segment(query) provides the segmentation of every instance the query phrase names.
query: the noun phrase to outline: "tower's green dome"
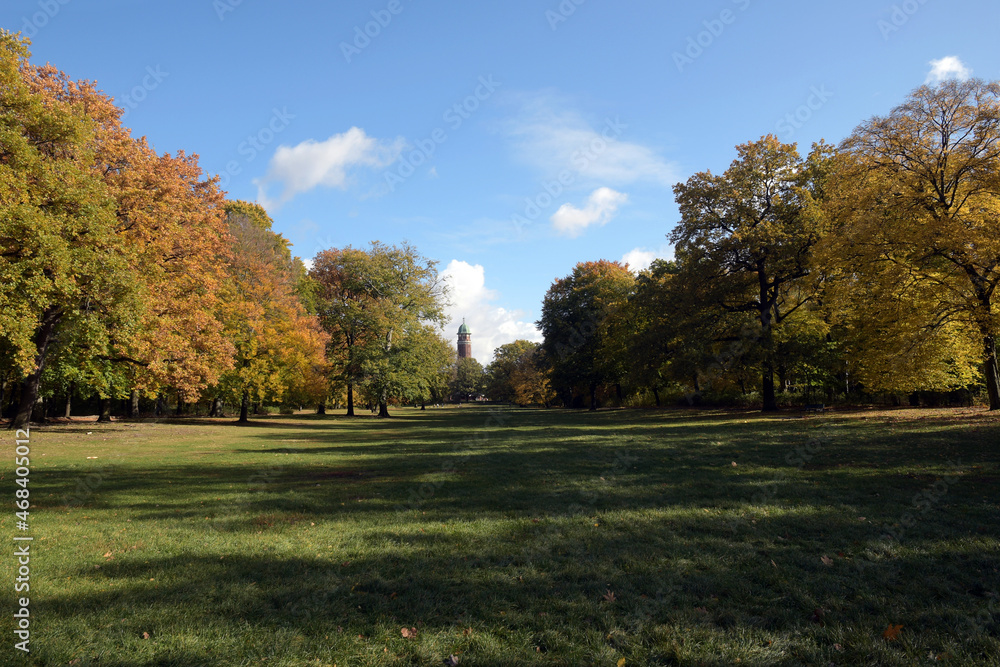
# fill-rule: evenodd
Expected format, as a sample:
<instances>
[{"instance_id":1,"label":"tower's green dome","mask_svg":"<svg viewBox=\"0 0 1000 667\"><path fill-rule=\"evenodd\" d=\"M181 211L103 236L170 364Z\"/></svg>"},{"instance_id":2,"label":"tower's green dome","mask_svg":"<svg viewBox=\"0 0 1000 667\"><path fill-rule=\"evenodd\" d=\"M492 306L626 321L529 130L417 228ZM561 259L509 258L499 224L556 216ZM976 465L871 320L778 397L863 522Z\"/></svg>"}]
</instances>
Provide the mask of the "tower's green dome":
<instances>
[{"instance_id":1,"label":"tower's green dome","mask_svg":"<svg viewBox=\"0 0 1000 667\"><path fill-rule=\"evenodd\" d=\"M471 335L471 332L468 326L463 322L458 332L460 335L463 334L467 334Z\"/></svg>"}]
</instances>

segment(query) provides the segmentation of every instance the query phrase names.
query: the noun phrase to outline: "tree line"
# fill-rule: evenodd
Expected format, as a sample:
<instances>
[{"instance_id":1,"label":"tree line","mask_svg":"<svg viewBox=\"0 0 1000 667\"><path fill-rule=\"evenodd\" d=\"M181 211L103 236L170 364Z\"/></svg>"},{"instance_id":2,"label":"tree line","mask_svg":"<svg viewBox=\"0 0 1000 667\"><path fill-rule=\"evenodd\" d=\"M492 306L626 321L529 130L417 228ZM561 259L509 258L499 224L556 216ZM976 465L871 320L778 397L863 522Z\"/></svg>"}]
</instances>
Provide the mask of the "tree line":
<instances>
[{"instance_id":1,"label":"tree line","mask_svg":"<svg viewBox=\"0 0 1000 667\"><path fill-rule=\"evenodd\" d=\"M91 82L73 80L53 67L30 65L27 41L5 31L0 39L0 407L19 429L36 413L68 414L74 397L98 397L103 420L117 407L132 416L151 405L164 414L169 397L180 414L196 402L213 416L238 405L241 421L264 405L345 407L352 416L359 402L386 416L391 405L476 397L527 404L583 407L723 399L736 396L772 411L805 388L827 397L956 391L983 395L992 409L1000 409L996 340L1000 322L994 300L1000 268L1000 84L973 80L920 88L886 116L869 119L838 145L816 143L806 156L771 135L737 147L734 163L721 175L701 172L674 187L681 219L670 234L676 255L636 274L617 261L582 262L547 290L538 323L544 342L517 341L500 347L486 370L472 359L457 363L451 342L441 336L447 293L434 263L407 243L321 251L307 268L257 204L227 199L216 178L203 173L195 156L160 154L121 124L122 111Z\"/></svg>"},{"instance_id":2,"label":"tree line","mask_svg":"<svg viewBox=\"0 0 1000 667\"><path fill-rule=\"evenodd\" d=\"M53 67L30 65L27 40L3 31L0 44L0 407L19 429L34 416L69 414L73 397L100 397L101 419L109 419L115 400L134 416L144 401L163 414L169 397L180 414L194 402L218 416L227 405L239 406L240 422L265 403L295 406L345 402L352 415L355 394L386 416L389 402L439 400L447 394L455 357L450 345L438 332L446 296L434 263L407 245L336 249L318 254L311 269L291 254L289 241L272 230L272 220L260 205L226 199L217 178L204 175L194 155L157 154L144 138L134 138L121 121L122 111L90 81L75 81Z\"/></svg>"},{"instance_id":3,"label":"tree line","mask_svg":"<svg viewBox=\"0 0 1000 667\"><path fill-rule=\"evenodd\" d=\"M565 405L597 407L601 401L621 403L646 395L661 404L661 392L690 402L727 395L749 396L764 410L777 410L782 395L803 387L815 388L818 396L918 395L922 392L961 392L967 401L979 393L994 411L1000 408L997 343L1000 321L995 296L1000 279L1000 84L971 79L921 87L887 115L864 121L839 145L816 143L807 155L769 135L736 148L736 158L724 173L699 172L673 188L682 218L669 235L676 255L635 275L619 262L583 262L547 290L538 324L545 338L532 364L550 384L551 397Z\"/></svg>"}]
</instances>

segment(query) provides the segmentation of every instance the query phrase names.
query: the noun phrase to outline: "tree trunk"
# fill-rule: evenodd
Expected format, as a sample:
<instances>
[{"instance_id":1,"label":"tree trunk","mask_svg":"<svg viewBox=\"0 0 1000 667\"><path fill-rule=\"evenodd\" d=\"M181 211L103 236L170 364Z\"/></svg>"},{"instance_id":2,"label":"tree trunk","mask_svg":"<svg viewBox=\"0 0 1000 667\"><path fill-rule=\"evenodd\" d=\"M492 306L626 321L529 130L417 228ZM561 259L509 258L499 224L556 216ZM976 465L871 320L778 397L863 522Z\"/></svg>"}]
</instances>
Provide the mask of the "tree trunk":
<instances>
[{"instance_id":1,"label":"tree trunk","mask_svg":"<svg viewBox=\"0 0 1000 667\"><path fill-rule=\"evenodd\" d=\"M10 399L8 404L5 409L4 417L6 418L13 419L16 414L20 399L21 391L21 383L19 382L12 385Z\"/></svg>"},{"instance_id":2,"label":"tree trunk","mask_svg":"<svg viewBox=\"0 0 1000 667\"><path fill-rule=\"evenodd\" d=\"M764 356L761 367L762 385L763 411L770 412L778 410L775 389L775 375L772 309L774 302L771 297L769 285L764 261L760 259L757 263L757 273L759 284L759 301L757 305L761 330L760 341L762 345Z\"/></svg>"},{"instance_id":3,"label":"tree trunk","mask_svg":"<svg viewBox=\"0 0 1000 667\"><path fill-rule=\"evenodd\" d=\"M318 404L316 415L321 416L325 416L326 414L326 402L322 402Z\"/></svg>"},{"instance_id":4,"label":"tree trunk","mask_svg":"<svg viewBox=\"0 0 1000 667\"><path fill-rule=\"evenodd\" d=\"M353 383L349 382L347 385L347 416L354 417L355 415L354 404L354 400Z\"/></svg>"},{"instance_id":5,"label":"tree trunk","mask_svg":"<svg viewBox=\"0 0 1000 667\"><path fill-rule=\"evenodd\" d=\"M49 308L43 314L40 326L35 335L36 352L35 369L23 380L19 405L10 427L13 430L26 428L31 418L33 409L38 397L41 378L46 364L48 348L55 338L56 328L62 316L61 310L57 308Z\"/></svg>"},{"instance_id":6,"label":"tree trunk","mask_svg":"<svg viewBox=\"0 0 1000 667\"><path fill-rule=\"evenodd\" d=\"M71 418L72 407L73 386L71 385L67 392L65 404L64 416L67 420Z\"/></svg>"},{"instance_id":7,"label":"tree trunk","mask_svg":"<svg viewBox=\"0 0 1000 667\"><path fill-rule=\"evenodd\" d=\"M166 412L166 404L165 399L162 393L157 395L156 403L155 408L155 413L157 417L163 416Z\"/></svg>"},{"instance_id":8,"label":"tree trunk","mask_svg":"<svg viewBox=\"0 0 1000 667\"><path fill-rule=\"evenodd\" d=\"M133 389L130 393L129 401L127 411L127 416L130 418L137 418L139 414L139 407L140 395L137 389Z\"/></svg>"},{"instance_id":9,"label":"tree trunk","mask_svg":"<svg viewBox=\"0 0 1000 667\"><path fill-rule=\"evenodd\" d=\"M996 336L991 332L984 336L984 371L991 412L1000 410L1000 369L998 366Z\"/></svg>"},{"instance_id":10,"label":"tree trunk","mask_svg":"<svg viewBox=\"0 0 1000 667\"><path fill-rule=\"evenodd\" d=\"M778 410L775 387L775 370L773 360L773 332L771 326L770 310L761 312L760 317L762 328L761 341L764 352L764 358L761 365L763 411L770 412Z\"/></svg>"},{"instance_id":11,"label":"tree trunk","mask_svg":"<svg viewBox=\"0 0 1000 667\"><path fill-rule=\"evenodd\" d=\"M426 405L425 401L421 401L421 410L424 411L426 410Z\"/></svg>"},{"instance_id":12,"label":"tree trunk","mask_svg":"<svg viewBox=\"0 0 1000 667\"><path fill-rule=\"evenodd\" d=\"M240 415L238 423L245 424L249 422L250 399L248 391L244 391L242 395L241 402Z\"/></svg>"},{"instance_id":13,"label":"tree trunk","mask_svg":"<svg viewBox=\"0 0 1000 667\"><path fill-rule=\"evenodd\" d=\"M390 416L388 411L387 404L384 400L379 403L379 407L378 418L389 418Z\"/></svg>"},{"instance_id":14,"label":"tree trunk","mask_svg":"<svg viewBox=\"0 0 1000 667\"><path fill-rule=\"evenodd\" d=\"M654 395L656 407L662 407L661 400L658 390L657 386L652 387L652 391Z\"/></svg>"},{"instance_id":15,"label":"tree trunk","mask_svg":"<svg viewBox=\"0 0 1000 667\"><path fill-rule=\"evenodd\" d=\"M111 422L111 406L112 400L110 397L106 398L102 397L100 401L100 414L98 419L98 423L107 423Z\"/></svg>"},{"instance_id":16,"label":"tree trunk","mask_svg":"<svg viewBox=\"0 0 1000 667\"><path fill-rule=\"evenodd\" d=\"M185 404L182 396L178 393L177 401L177 405L175 415L179 417L184 414L184 410Z\"/></svg>"},{"instance_id":17,"label":"tree trunk","mask_svg":"<svg viewBox=\"0 0 1000 667\"><path fill-rule=\"evenodd\" d=\"M590 388L590 400L591 398L590 407L590 411L595 411L598 409L597 402L597 395L596 397L597 389L597 383L591 383Z\"/></svg>"},{"instance_id":18,"label":"tree trunk","mask_svg":"<svg viewBox=\"0 0 1000 667\"><path fill-rule=\"evenodd\" d=\"M762 378L763 411L768 412L778 411L778 407L776 397L773 365L769 362L765 361L763 365Z\"/></svg>"}]
</instances>

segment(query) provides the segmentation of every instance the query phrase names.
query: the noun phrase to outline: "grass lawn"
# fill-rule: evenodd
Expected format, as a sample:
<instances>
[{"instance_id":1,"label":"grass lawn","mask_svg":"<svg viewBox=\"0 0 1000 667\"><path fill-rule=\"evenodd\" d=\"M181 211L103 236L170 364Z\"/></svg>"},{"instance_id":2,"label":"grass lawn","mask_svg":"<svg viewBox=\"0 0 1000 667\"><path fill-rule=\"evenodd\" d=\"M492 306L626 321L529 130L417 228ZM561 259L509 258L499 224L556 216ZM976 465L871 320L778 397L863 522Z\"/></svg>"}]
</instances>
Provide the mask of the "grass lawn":
<instances>
[{"instance_id":1,"label":"grass lawn","mask_svg":"<svg viewBox=\"0 0 1000 667\"><path fill-rule=\"evenodd\" d=\"M53 425L31 431L31 655L14 651L12 610L0 620L3 665L197 666L528 665L1000 665L1000 417L979 410L865 411L810 416L694 411L573 413L464 407L460 409L398 410L390 421L305 416L266 418L247 428L216 421ZM12 541L16 534L12 456L2 470L8 510L0 519L8 543L1 567L8 611L14 609Z\"/></svg>"}]
</instances>

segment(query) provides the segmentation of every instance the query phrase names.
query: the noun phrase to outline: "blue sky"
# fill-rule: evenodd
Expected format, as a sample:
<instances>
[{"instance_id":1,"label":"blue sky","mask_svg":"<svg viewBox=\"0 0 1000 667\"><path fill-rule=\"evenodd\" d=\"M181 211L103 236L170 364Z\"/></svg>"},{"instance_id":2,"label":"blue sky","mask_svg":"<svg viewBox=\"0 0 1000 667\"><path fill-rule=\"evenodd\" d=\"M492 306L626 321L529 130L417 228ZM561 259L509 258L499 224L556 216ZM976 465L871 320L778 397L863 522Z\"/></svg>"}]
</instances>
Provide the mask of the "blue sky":
<instances>
[{"instance_id":1,"label":"blue sky","mask_svg":"<svg viewBox=\"0 0 1000 667\"><path fill-rule=\"evenodd\" d=\"M581 260L628 259L636 266L671 252L665 237L679 218L670 187L700 170L723 171L733 159L736 145L773 133L806 151L818 139L839 142L860 122L901 102L910 90L937 76L1000 78L999 6L991 0L842 1L837 3L748 0L716 0L700 3L588 0L509 0L503 3L434 3L415 0L370 0L337 3L249 0L7 0L0 9L0 26L32 35L34 63L50 62L75 78L95 80L129 112L124 122L162 152L197 152L207 173L220 174L231 197L262 202L303 259L327 247L408 241L439 264L454 287L447 334L454 334L464 316L472 328L474 355L486 363L494 346L522 337L538 339L534 326L545 290Z\"/></svg>"}]
</instances>

